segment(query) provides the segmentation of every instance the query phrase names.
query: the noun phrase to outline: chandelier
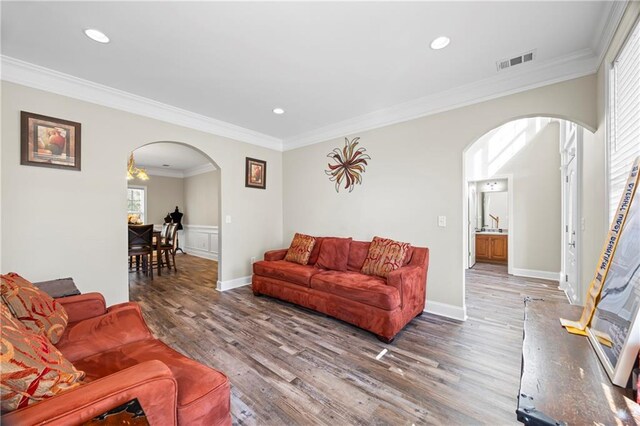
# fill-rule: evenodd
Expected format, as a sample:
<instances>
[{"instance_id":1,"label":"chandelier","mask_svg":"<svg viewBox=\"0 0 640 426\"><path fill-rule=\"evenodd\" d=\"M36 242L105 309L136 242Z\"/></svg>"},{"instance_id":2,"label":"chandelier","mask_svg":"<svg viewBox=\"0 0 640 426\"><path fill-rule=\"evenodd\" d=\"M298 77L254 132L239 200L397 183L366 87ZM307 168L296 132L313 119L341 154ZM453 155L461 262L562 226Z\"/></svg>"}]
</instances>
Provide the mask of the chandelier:
<instances>
[{"instance_id":1,"label":"chandelier","mask_svg":"<svg viewBox=\"0 0 640 426\"><path fill-rule=\"evenodd\" d=\"M142 180L148 180L149 176L144 168L136 168L133 152L131 152L128 162L127 171L127 180L132 180L136 178Z\"/></svg>"}]
</instances>

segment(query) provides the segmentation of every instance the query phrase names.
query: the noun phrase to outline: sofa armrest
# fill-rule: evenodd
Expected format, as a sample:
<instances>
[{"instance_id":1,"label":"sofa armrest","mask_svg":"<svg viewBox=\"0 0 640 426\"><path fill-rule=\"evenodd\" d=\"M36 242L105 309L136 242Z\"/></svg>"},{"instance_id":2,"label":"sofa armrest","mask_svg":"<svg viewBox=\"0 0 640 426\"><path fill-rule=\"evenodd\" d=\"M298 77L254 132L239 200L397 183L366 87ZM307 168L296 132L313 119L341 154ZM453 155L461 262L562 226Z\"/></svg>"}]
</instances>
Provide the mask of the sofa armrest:
<instances>
[{"instance_id":1,"label":"sofa armrest","mask_svg":"<svg viewBox=\"0 0 640 426\"><path fill-rule=\"evenodd\" d=\"M177 383L169 368L162 361L152 360L137 365L61 393L53 397L9 413L3 414L2 419L4 425L33 425L37 424L58 425L80 424L123 404L135 398L139 401L151 425L175 425L177 421Z\"/></svg>"},{"instance_id":2,"label":"sofa armrest","mask_svg":"<svg viewBox=\"0 0 640 426\"><path fill-rule=\"evenodd\" d=\"M405 304L414 304L416 302L424 307L424 300L413 300L417 297L424 294L425 290L426 284L422 279L423 275L423 268L419 266L405 266L389 273L387 280L387 284L397 288L400 294L401 306L404 310ZM421 299L425 299L423 295Z\"/></svg>"},{"instance_id":3,"label":"sofa armrest","mask_svg":"<svg viewBox=\"0 0 640 426\"><path fill-rule=\"evenodd\" d=\"M112 311L121 309L134 306L141 312L140 307L138 303L136 302L125 302L113 305L112 305L107 308L107 312L112 312Z\"/></svg>"},{"instance_id":4,"label":"sofa armrest","mask_svg":"<svg viewBox=\"0 0 640 426\"><path fill-rule=\"evenodd\" d=\"M272 261L283 260L285 257L287 253L288 249L279 249L277 250L273 250L265 252L264 256L264 260L267 261Z\"/></svg>"},{"instance_id":5,"label":"sofa armrest","mask_svg":"<svg viewBox=\"0 0 640 426\"><path fill-rule=\"evenodd\" d=\"M67 313L69 318L69 322L75 322L105 314L107 311L104 297L99 293L88 293L56 299L56 301L62 305Z\"/></svg>"}]
</instances>

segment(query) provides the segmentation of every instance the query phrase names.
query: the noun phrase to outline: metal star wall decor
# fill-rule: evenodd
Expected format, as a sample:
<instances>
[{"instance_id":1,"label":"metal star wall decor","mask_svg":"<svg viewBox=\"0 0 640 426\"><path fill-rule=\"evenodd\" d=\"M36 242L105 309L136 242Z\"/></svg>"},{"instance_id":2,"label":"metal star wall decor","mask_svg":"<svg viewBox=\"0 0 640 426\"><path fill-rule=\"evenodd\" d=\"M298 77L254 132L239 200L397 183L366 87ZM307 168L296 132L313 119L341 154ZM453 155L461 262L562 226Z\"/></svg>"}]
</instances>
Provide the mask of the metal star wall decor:
<instances>
[{"instance_id":1,"label":"metal star wall decor","mask_svg":"<svg viewBox=\"0 0 640 426\"><path fill-rule=\"evenodd\" d=\"M328 168L325 172L329 177L330 181L334 181L336 192L339 192L340 187L344 181L344 189L348 189L350 193L354 189L355 185L362 183L362 174L365 170L365 166L368 165L367 160L371 159L369 155L365 154L366 149L362 147L356 149L360 138L356 137L350 141L346 137L343 149L337 148L334 149L326 156L333 160L333 164L329 163Z\"/></svg>"}]
</instances>

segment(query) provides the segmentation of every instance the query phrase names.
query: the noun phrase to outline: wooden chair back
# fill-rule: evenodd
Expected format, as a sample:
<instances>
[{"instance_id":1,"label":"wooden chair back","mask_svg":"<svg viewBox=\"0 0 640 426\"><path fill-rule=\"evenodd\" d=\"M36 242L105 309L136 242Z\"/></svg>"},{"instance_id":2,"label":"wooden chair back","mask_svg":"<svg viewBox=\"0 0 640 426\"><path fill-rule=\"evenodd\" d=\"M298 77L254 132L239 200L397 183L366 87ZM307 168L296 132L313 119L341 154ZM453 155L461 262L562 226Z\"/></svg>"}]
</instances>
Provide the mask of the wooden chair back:
<instances>
[{"instance_id":1,"label":"wooden chair back","mask_svg":"<svg viewBox=\"0 0 640 426\"><path fill-rule=\"evenodd\" d=\"M153 240L153 224L148 225L129 225L128 230L128 242L129 248L138 247L147 247L151 248Z\"/></svg>"}]
</instances>

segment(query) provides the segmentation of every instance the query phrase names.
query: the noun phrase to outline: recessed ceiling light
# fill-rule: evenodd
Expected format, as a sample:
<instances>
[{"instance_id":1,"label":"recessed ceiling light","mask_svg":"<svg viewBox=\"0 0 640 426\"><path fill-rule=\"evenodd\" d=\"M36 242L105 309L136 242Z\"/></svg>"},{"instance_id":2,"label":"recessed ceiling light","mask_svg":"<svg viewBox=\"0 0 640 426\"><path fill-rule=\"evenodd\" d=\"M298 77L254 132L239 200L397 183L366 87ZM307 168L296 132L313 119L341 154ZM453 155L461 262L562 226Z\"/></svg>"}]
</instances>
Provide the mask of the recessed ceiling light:
<instances>
[{"instance_id":1,"label":"recessed ceiling light","mask_svg":"<svg viewBox=\"0 0 640 426\"><path fill-rule=\"evenodd\" d=\"M95 41L101 43L109 43L110 39L102 32L96 29L85 29L84 32L86 36Z\"/></svg>"},{"instance_id":2,"label":"recessed ceiling light","mask_svg":"<svg viewBox=\"0 0 640 426\"><path fill-rule=\"evenodd\" d=\"M162 164L163 167L170 167L170 165L168 164Z\"/></svg>"},{"instance_id":3,"label":"recessed ceiling light","mask_svg":"<svg viewBox=\"0 0 640 426\"><path fill-rule=\"evenodd\" d=\"M435 50L443 49L444 48L448 46L450 42L449 38L445 36L441 36L436 38L431 42L430 47Z\"/></svg>"},{"instance_id":4,"label":"recessed ceiling light","mask_svg":"<svg viewBox=\"0 0 640 426\"><path fill-rule=\"evenodd\" d=\"M273 111L274 114L278 114L279 115L284 114L284 109L280 108L274 108Z\"/></svg>"}]
</instances>

